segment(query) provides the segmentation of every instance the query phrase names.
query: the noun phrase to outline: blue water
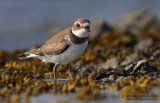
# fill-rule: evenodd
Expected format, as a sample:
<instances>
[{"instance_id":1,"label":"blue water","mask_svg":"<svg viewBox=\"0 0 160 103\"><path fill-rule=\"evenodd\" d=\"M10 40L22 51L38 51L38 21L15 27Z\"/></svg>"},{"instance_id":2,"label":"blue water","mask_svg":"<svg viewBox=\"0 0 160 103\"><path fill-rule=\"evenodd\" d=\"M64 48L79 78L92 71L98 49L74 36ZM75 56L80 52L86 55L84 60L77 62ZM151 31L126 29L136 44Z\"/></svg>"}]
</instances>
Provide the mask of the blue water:
<instances>
[{"instance_id":1,"label":"blue water","mask_svg":"<svg viewBox=\"0 0 160 103\"><path fill-rule=\"evenodd\" d=\"M64 27L71 26L75 19L79 18L80 17L84 17L89 19L92 21L96 19L101 18L105 19L106 21L110 23L115 20L134 10L148 10L152 12L158 16L160 16L160 11L159 13L160 7L160 0L46 0L33 0L35 1L29 0L1 0L0 3L0 49L4 50L8 50L10 51L16 49L30 48L32 45L36 43L41 44L49 38L49 34L53 28L58 27L56 26Z\"/></svg>"}]
</instances>

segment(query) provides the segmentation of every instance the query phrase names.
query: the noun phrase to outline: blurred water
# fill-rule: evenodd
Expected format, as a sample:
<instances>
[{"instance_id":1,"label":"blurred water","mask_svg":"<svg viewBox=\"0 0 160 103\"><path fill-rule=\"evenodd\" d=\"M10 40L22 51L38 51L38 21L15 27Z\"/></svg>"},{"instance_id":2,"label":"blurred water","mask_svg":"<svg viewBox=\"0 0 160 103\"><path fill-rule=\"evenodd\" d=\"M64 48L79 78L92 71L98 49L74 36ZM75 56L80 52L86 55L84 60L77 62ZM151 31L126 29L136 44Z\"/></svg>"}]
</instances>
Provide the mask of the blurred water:
<instances>
[{"instance_id":1,"label":"blurred water","mask_svg":"<svg viewBox=\"0 0 160 103\"><path fill-rule=\"evenodd\" d=\"M54 0L50 0L46 1L42 0L33 0L35 1L27 0L1 0L0 3L0 49L7 50L20 49L27 48L31 47L34 43L42 43L48 39L48 35L52 29L58 26L64 27L71 26L72 24L75 20L76 19L80 17L84 17L90 19L91 21L96 19L99 18L104 18L106 21L111 22L119 18L127 13L132 11L135 10L145 9L150 11L154 13L159 16L160 16L160 11L159 13L160 7L160 0L105 0Z\"/></svg>"},{"instance_id":2,"label":"blurred water","mask_svg":"<svg viewBox=\"0 0 160 103\"><path fill-rule=\"evenodd\" d=\"M151 97L150 99L148 98L140 100L132 99L134 100L124 100L121 98L120 97L119 92L114 91L104 90L105 91L101 91L101 95L104 95L105 97L105 98L97 100L87 100L89 101L79 100L77 98L77 94L75 93L64 95L66 94L56 94L56 96L53 92L53 94L42 94L38 96L35 97L33 96L30 98L29 103L159 103L159 100L151 100ZM148 95L152 95L150 94L145 94Z\"/></svg>"}]
</instances>

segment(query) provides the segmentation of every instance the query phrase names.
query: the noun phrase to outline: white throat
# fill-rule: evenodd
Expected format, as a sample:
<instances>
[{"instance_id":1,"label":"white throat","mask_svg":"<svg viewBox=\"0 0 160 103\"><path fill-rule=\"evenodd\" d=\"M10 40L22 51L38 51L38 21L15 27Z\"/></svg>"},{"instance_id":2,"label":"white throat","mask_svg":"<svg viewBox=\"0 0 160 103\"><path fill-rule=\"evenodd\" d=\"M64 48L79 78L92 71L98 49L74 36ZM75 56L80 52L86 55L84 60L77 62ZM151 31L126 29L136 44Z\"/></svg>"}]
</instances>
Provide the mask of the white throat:
<instances>
[{"instance_id":1,"label":"white throat","mask_svg":"<svg viewBox=\"0 0 160 103\"><path fill-rule=\"evenodd\" d=\"M72 29L72 32L75 35L79 37L88 37L89 36L89 33L85 30L84 29L80 29L80 30L74 30ZM72 27L73 28L73 27Z\"/></svg>"}]
</instances>

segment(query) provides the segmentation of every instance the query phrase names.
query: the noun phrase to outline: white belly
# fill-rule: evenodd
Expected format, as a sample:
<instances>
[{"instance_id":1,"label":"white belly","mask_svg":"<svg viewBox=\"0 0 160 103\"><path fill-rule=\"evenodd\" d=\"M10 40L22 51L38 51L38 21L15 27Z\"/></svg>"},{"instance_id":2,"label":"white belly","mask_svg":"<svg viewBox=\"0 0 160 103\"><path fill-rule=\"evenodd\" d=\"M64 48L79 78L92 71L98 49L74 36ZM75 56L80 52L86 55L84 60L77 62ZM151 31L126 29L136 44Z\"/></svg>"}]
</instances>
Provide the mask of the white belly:
<instances>
[{"instance_id":1,"label":"white belly","mask_svg":"<svg viewBox=\"0 0 160 103\"><path fill-rule=\"evenodd\" d=\"M87 41L82 44L77 45L73 44L71 44L71 45L67 50L62 53L58 55L47 56L43 57L39 57L39 59L40 59L44 62L50 62L58 64L66 64L71 63L76 60L79 59L80 56L82 55L86 48L88 44L88 41Z\"/></svg>"}]
</instances>

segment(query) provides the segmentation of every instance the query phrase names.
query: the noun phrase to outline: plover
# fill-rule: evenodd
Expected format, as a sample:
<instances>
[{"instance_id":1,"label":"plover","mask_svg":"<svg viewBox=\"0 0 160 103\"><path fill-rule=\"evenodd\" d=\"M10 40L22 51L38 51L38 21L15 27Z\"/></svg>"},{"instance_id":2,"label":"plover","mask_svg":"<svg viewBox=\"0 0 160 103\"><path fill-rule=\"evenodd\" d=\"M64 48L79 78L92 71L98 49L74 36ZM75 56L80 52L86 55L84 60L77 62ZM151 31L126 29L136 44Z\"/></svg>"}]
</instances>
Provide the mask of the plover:
<instances>
[{"instance_id":1,"label":"plover","mask_svg":"<svg viewBox=\"0 0 160 103\"><path fill-rule=\"evenodd\" d=\"M70 64L70 70L72 64L75 60L79 59L79 58L85 50L88 44L89 33L90 31L90 26L91 24L89 20L84 18L78 18L74 23L72 27L69 27L62 31L56 35L54 36L46 42L40 48L26 52L22 55L19 56L19 59L24 59L37 57L38 58L44 62L56 63L55 64L53 68L54 79L56 83L56 73L57 65Z\"/></svg>"}]
</instances>

